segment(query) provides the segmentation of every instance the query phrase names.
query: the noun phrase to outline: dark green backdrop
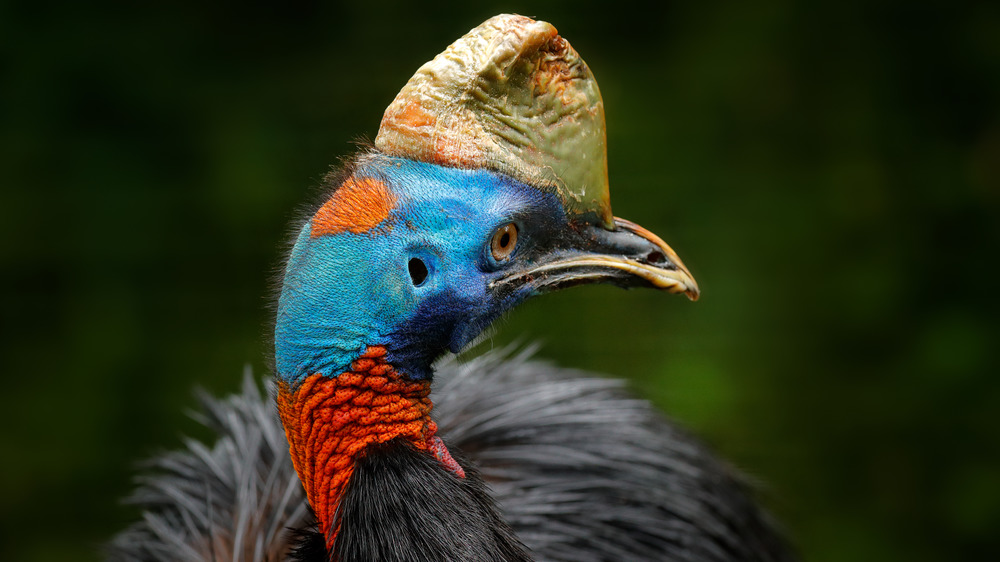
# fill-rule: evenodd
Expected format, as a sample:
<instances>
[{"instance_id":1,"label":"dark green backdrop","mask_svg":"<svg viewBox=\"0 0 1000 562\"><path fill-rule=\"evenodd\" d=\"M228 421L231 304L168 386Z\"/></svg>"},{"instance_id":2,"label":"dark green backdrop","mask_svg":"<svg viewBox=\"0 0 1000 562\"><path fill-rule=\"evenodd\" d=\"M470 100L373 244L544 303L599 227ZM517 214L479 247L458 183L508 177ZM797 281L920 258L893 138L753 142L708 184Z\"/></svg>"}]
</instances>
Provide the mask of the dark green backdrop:
<instances>
[{"instance_id":1,"label":"dark green backdrop","mask_svg":"<svg viewBox=\"0 0 1000 562\"><path fill-rule=\"evenodd\" d=\"M374 136L384 108L415 69L477 23L502 10L551 20L585 57L602 85L607 111L614 211L658 231L678 250L703 286L703 299L695 304L651 292L586 287L528 304L501 326L492 346L515 340L545 342L540 354L564 364L629 377L635 389L695 431L762 484L763 500L781 518L807 558L820 561L973 559L1000 551L1000 387L997 280L1000 234L1000 4L776 0L763 2L665 2L649 7L620 2L483 3L285 2L262 7L242 3L0 3L0 346L3 403L0 412L0 560L95 560L99 544L136 514L116 503L130 488L131 463L200 430L186 417L195 384L219 393L236 390L244 364L265 372L268 280L282 255L286 225L332 163L352 150L351 139Z\"/></svg>"}]
</instances>

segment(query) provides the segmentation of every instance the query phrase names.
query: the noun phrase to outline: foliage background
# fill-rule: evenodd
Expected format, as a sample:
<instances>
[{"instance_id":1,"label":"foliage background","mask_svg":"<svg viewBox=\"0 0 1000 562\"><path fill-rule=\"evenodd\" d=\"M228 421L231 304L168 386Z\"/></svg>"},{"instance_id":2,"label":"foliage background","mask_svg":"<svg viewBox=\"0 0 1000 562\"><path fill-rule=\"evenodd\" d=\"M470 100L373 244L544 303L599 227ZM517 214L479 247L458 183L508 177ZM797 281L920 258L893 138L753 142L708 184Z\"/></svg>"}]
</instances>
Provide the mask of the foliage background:
<instances>
[{"instance_id":1,"label":"foliage background","mask_svg":"<svg viewBox=\"0 0 1000 562\"><path fill-rule=\"evenodd\" d=\"M504 324L492 343L537 339L546 343L541 355L563 364L629 377L633 386L762 483L762 498L785 524L807 560L976 560L1000 549L1000 449L997 266L1000 231L1000 5L853 0L730 2L577 2L281 2L65 2L0 4L0 366L4 382L0 418L0 560L98 560L100 543L136 515L116 502L129 491L133 462L201 431L186 415L195 384L219 393L236 390L244 363L265 372L268 281L283 251L286 226L327 170L361 134L373 139L383 109L415 69L468 29L501 10L552 21L585 57L600 80L606 103L614 210L662 234L683 256L705 290L697 305L650 292L585 287L528 304Z\"/></svg>"}]
</instances>

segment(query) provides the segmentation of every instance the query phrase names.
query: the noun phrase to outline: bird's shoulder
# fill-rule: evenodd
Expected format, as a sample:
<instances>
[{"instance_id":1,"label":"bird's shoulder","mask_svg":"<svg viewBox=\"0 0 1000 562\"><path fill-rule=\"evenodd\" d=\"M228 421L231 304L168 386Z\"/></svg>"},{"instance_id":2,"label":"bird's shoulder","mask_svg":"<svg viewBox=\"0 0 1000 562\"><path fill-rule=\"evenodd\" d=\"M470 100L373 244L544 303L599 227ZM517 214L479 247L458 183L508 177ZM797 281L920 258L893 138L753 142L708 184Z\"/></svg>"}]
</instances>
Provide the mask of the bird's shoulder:
<instances>
[{"instance_id":1,"label":"bird's shoulder","mask_svg":"<svg viewBox=\"0 0 1000 562\"><path fill-rule=\"evenodd\" d=\"M493 490L506 520L539 559L585 561L629 559L638 560L788 560L790 552L781 532L758 504L746 479L685 429L627 391L623 382L531 359L531 349L521 353L490 353L465 363L451 361L439 367L435 399L437 419L449 447L460 449L476 463Z\"/></svg>"},{"instance_id":2,"label":"bird's shoulder","mask_svg":"<svg viewBox=\"0 0 1000 562\"><path fill-rule=\"evenodd\" d=\"M753 492L741 476L696 439L645 402L630 395L621 382L531 359L532 350L513 352L506 350L487 353L466 362L448 359L438 365L433 396L439 433L462 462L476 466L498 502L502 516L536 559L589 561L622 559L733 560L786 560L788 551L780 533L753 499ZM270 397L248 373L241 392L221 399L200 393L201 411L196 417L218 435L212 446L188 439L181 449L151 459L137 478L137 489L128 500L142 509L142 518L115 537L108 547L113 560L212 560L219 559L286 560L297 548L300 559L324 557L323 541L308 531L314 520L289 457L286 438L275 410L272 384L267 380Z\"/></svg>"}]
</instances>

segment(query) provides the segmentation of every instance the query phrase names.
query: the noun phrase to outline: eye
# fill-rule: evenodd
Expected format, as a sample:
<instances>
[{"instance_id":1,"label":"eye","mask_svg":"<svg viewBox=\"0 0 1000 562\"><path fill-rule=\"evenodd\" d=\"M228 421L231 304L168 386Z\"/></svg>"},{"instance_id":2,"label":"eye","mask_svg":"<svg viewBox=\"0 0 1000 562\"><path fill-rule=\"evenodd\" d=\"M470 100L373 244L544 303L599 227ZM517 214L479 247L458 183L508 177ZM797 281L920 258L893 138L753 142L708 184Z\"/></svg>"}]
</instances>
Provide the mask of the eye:
<instances>
[{"instance_id":1,"label":"eye","mask_svg":"<svg viewBox=\"0 0 1000 562\"><path fill-rule=\"evenodd\" d=\"M428 270L426 265L420 258L411 258L408 263L408 271L414 286L421 286L428 276Z\"/></svg>"},{"instance_id":2,"label":"eye","mask_svg":"<svg viewBox=\"0 0 1000 562\"><path fill-rule=\"evenodd\" d=\"M509 223L496 231L491 241L491 251L493 258L499 262L507 259L513 252L517 245L518 231L517 226L513 223Z\"/></svg>"}]
</instances>

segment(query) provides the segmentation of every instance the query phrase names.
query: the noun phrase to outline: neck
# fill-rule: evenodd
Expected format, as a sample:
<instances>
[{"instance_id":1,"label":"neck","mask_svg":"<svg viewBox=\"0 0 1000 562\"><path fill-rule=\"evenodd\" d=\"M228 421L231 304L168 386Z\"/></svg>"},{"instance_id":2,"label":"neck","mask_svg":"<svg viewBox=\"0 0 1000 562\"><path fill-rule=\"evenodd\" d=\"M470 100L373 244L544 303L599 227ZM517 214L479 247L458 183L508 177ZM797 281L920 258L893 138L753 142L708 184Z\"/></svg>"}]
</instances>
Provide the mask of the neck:
<instances>
[{"instance_id":1,"label":"neck","mask_svg":"<svg viewBox=\"0 0 1000 562\"><path fill-rule=\"evenodd\" d=\"M292 460L319 523L320 530L330 552L340 531L337 514L345 488L353 475L357 461L365 456L371 447L397 439L409 443L415 450L427 452L455 477L464 478L464 470L454 460L436 434L437 426L431 419L430 380L410 380L385 361L386 349L381 347L369 347L363 355L352 362L350 370L331 378L318 373L307 377L294 387L284 383L279 386L278 409L289 443Z\"/></svg>"}]
</instances>

